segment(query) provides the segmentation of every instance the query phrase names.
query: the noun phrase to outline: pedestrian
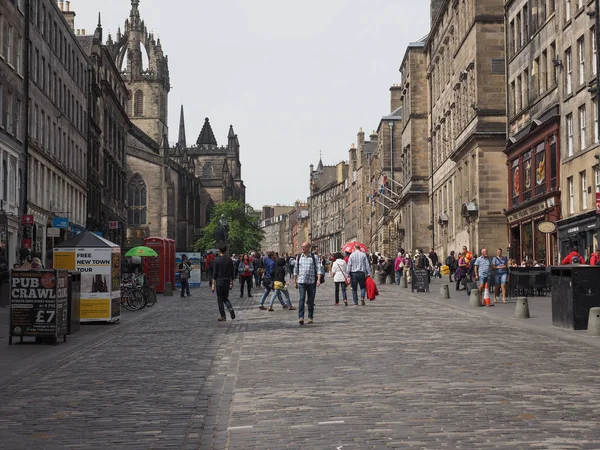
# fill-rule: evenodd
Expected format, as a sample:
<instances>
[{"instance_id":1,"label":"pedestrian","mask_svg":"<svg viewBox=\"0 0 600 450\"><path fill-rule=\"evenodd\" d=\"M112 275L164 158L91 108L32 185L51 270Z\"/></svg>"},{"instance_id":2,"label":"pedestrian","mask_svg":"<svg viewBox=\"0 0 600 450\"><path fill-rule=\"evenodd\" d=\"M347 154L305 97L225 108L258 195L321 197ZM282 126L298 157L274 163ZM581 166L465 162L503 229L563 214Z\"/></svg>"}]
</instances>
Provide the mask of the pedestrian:
<instances>
[{"instance_id":1,"label":"pedestrian","mask_svg":"<svg viewBox=\"0 0 600 450\"><path fill-rule=\"evenodd\" d=\"M273 271L273 292L270 300L269 311L274 311L273 306L276 296L284 309L291 310L297 309L292 305L289 293L285 279L286 277L286 269L287 263L286 258L278 258L275 262L275 267ZM283 293L286 298L286 302L284 302L281 295Z\"/></svg>"},{"instance_id":2,"label":"pedestrian","mask_svg":"<svg viewBox=\"0 0 600 450\"><path fill-rule=\"evenodd\" d=\"M205 269L207 274L207 278L209 281L213 279L213 264L215 260L215 255L211 252L210 252L206 255L205 260Z\"/></svg>"},{"instance_id":3,"label":"pedestrian","mask_svg":"<svg viewBox=\"0 0 600 450\"><path fill-rule=\"evenodd\" d=\"M267 255L264 265L264 275L262 281L263 286L265 290L261 298L258 309L265 310L264 304L269 294L273 289L273 278L272 278L275 267L274 252L270 251Z\"/></svg>"},{"instance_id":4,"label":"pedestrian","mask_svg":"<svg viewBox=\"0 0 600 450\"><path fill-rule=\"evenodd\" d=\"M303 252L297 258L294 270L294 280L295 288L299 289L299 301L298 314L299 324L304 325L304 320L305 300L308 307L308 323L312 325L314 317L314 302L316 294L316 287L320 285L319 276L325 274L317 256L310 252L310 243L304 242L301 247Z\"/></svg>"},{"instance_id":5,"label":"pedestrian","mask_svg":"<svg viewBox=\"0 0 600 450\"><path fill-rule=\"evenodd\" d=\"M182 298L186 297L191 297L189 285L189 280L192 266L188 260L187 255L183 254L181 263L179 263L178 268L180 274L181 290L180 297Z\"/></svg>"},{"instance_id":6,"label":"pedestrian","mask_svg":"<svg viewBox=\"0 0 600 450\"><path fill-rule=\"evenodd\" d=\"M494 303L498 302L497 301L500 289L502 294L502 303L506 303L506 287L508 275L508 258L502 255L502 249L498 247L496 256L492 260L492 266L494 277Z\"/></svg>"},{"instance_id":7,"label":"pedestrian","mask_svg":"<svg viewBox=\"0 0 600 450\"><path fill-rule=\"evenodd\" d=\"M597 247L595 251L591 256L590 259L589 264L593 266L600 266L600 247Z\"/></svg>"},{"instance_id":8,"label":"pedestrian","mask_svg":"<svg viewBox=\"0 0 600 450\"><path fill-rule=\"evenodd\" d=\"M347 267L346 263L343 258L341 253L335 253L335 260L332 264L331 269L331 275L333 276L333 280L335 284L335 306L339 306L339 293L341 289L342 294L342 298L345 306L348 306L347 295L346 289L348 280L347 271Z\"/></svg>"},{"instance_id":9,"label":"pedestrian","mask_svg":"<svg viewBox=\"0 0 600 450\"><path fill-rule=\"evenodd\" d=\"M432 268L433 267L437 267L438 265L439 259L437 254L432 247L431 249L430 247L430 251L428 256L431 261Z\"/></svg>"},{"instance_id":10,"label":"pedestrian","mask_svg":"<svg viewBox=\"0 0 600 450\"><path fill-rule=\"evenodd\" d=\"M367 255L360 250L360 245L355 245L353 252L349 258L347 270L350 277L353 297L354 305L358 307L358 294L357 289L360 285L361 293L361 305L365 306L365 294L366 296L365 285L366 277L371 275L371 269Z\"/></svg>"},{"instance_id":11,"label":"pedestrian","mask_svg":"<svg viewBox=\"0 0 600 450\"><path fill-rule=\"evenodd\" d=\"M584 259L578 252L578 248L574 245L571 250L572 250L562 261L561 265L574 264L579 264L584 263Z\"/></svg>"},{"instance_id":12,"label":"pedestrian","mask_svg":"<svg viewBox=\"0 0 600 450\"><path fill-rule=\"evenodd\" d=\"M402 277L404 266L404 260L403 253L399 252L396 259L394 263L395 277L396 285L399 285Z\"/></svg>"},{"instance_id":13,"label":"pedestrian","mask_svg":"<svg viewBox=\"0 0 600 450\"><path fill-rule=\"evenodd\" d=\"M476 259L474 263L474 268L475 280L477 281L480 294L480 298L483 298L481 294L482 294L486 284L489 286L491 279L491 264L487 254L487 249L481 249L481 256Z\"/></svg>"},{"instance_id":14,"label":"pedestrian","mask_svg":"<svg viewBox=\"0 0 600 450\"><path fill-rule=\"evenodd\" d=\"M294 268L295 264L295 258L294 256L290 256L288 260L288 264L289 278L292 279L293 279Z\"/></svg>"},{"instance_id":15,"label":"pedestrian","mask_svg":"<svg viewBox=\"0 0 600 450\"><path fill-rule=\"evenodd\" d=\"M240 298L243 298L244 294L244 285L248 286L247 287L247 297L250 298L252 297L251 293L251 289L253 280L253 274L254 268L251 262L248 254L244 254L242 257L238 267L238 271L240 280Z\"/></svg>"},{"instance_id":16,"label":"pedestrian","mask_svg":"<svg viewBox=\"0 0 600 450\"><path fill-rule=\"evenodd\" d=\"M212 292L216 292L218 304L219 314L218 321L226 321L225 308L226 306L233 321L236 316L229 298L229 291L233 288L234 278L234 273L233 262L230 257L226 257L227 248L226 244L219 247L219 256L215 259L212 272L213 276L212 283Z\"/></svg>"},{"instance_id":17,"label":"pedestrian","mask_svg":"<svg viewBox=\"0 0 600 450\"><path fill-rule=\"evenodd\" d=\"M457 262L454 251L451 251L449 256L446 259L446 265L448 266L449 270L449 282L453 282L452 277L452 276L456 270L457 266Z\"/></svg>"},{"instance_id":18,"label":"pedestrian","mask_svg":"<svg viewBox=\"0 0 600 450\"><path fill-rule=\"evenodd\" d=\"M256 252L254 257L252 261L254 269L253 273L254 275L255 287L260 287L262 283L262 279L264 272L264 261L261 256L260 252Z\"/></svg>"},{"instance_id":19,"label":"pedestrian","mask_svg":"<svg viewBox=\"0 0 600 450\"><path fill-rule=\"evenodd\" d=\"M458 255L457 268L455 271L456 291L465 290L460 288L462 280L466 277L467 269L466 261L462 252L459 252Z\"/></svg>"},{"instance_id":20,"label":"pedestrian","mask_svg":"<svg viewBox=\"0 0 600 450\"><path fill-rule=\"evenodd\" d=\"M239 260L235 253L233 254L231 258L234 266L234 278L236 279L238 278L238 274Z\"/></svg>"}]
</instances>

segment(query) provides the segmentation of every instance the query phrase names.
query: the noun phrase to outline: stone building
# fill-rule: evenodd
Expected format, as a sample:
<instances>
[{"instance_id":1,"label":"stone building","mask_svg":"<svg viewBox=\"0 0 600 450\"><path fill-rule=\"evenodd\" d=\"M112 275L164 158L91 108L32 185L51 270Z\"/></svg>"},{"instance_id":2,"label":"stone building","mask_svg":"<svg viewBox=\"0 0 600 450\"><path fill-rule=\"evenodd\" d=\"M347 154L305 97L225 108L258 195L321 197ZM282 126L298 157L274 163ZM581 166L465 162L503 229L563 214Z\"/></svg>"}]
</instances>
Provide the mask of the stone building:
<instances>
[{"instance_id":1,"label":"stone building","mask_svg":"<svg viewBox=\"0 0 600 450\"><path fill-rule=\"evenodd\" d=\"M88 104L89 113L88 136L88 153L87 182L88 196L86 229L101 232L104 237L119 245L124 245L126 241L127 216L126 195L127 163L126 146L130 123L126 109L130 100L128 89L107 47L103 44L102 29L99 16L98 25L93 35L81 35L81 30L77 30L76 34L90 61Z\"/></svg>"},{"instance_id":2,"label":"stone building","mask_svg":"<svg viewBox=\"0 0 600 450\"><path fill-rule=\"evenodd\" d=\"M562 219L558 223L558 232L560 256L564 257L573 245L577 245L581 254L588 259L593 249L597 247L600 228L596 212L596 193L600 192L600 158L598 124L597 48L595 44L594 7L591 1L556 2L557 10L553 19L556 24L557 50L556 63L558 70L559 99L561 104L560 119L560 157L561 165L558 169L561 187L561 205Z\"/></svg>"},{"instance_id":3,"label":"stone building","mask_svg":"<svg viewBox=\"0 0 600 450\"><path fill-rule=\"evenodd\" d=\"M507 191L505 166L506 110L504 24L504 3L499 0L436 0L431 2L432 27L425 46L429 87L429 133L431 156L432 185L430 189L431 217L428 222L414 223L413 227L430 227L432 231L432 246L443 259L451 250L460 250L464 245L475 252L484 247L490 248L507 247L506 218L502 212L506 205Z\"/></svg>"},{"instance_id":4,"label":"stone building","mask_svg":"<svg viewBox=\"0 0 600 450\"><path fill-rule=\"evenodd\" d=\"M241 178L240 146L237 134L233 131L233 125L229 129L226 146L218 146L217 142L208 118L206 118L195 145L187 147L182 106L179 140L173 151L176 153L185 152L194 160L196 167L196 176L200 178L213 203L220 203L230 199L245 201L245 186Z\"/></svg>"},{"instance_id":5,"label":"stone building","mask_svg":"<svg viewBox=\"0 0 600 450\"><path fill-rule=\"evenodd\" d=\"M343 161L334 166L324 166L320 158L316 171L311 163L310 170L310 194L308 203L310 222L311 244L319 249L319 252L324 254L340 251L345 242L345 233L344 214L346 199L346 192L348 173L348 164Z\"/></svg>"},{"instance_id":6,"label":"stone building","mask_svg":"<svg viewBox=\"0 0 600 450\"><path fill-rule=\"evenodd\" d=\"M548 265L557 263L559 254L557 232L543 233L537 227L543 221L556 222L561 216L560 185L561 137L560 64L556 49L562 49L561 21L554 7L555 1L542 1L537 8L525 0L506 1L506 34L508 69L507 75L508 135L506 146L508 185L508 205L505 213L508 218L510 255L519 262L529 259L544 262ZM569 107L572 114L574 105L584 103L587 97L590 119L592 112L591 100L587 91ZM591 45L592 34L587 30L586 37ZM591 62L591 55L586 59Z\"/></svg>"},{"instance_id":7,"label":"stone building","mask_svg":"<svg viewBox=\"0 0 600 450\"><path fill-rule=\"evenodd\" d=\"M11 0L0 0L0 165L0 248L4 248L9 268L18 260L18 251L21 246L21 216L25 210L24 181L25 168L24 147L25 131L24 122L25 103L24 64L22 56L24 42L25 24L23 2L15 2ZM45 224L41 216L39 222Z\"/></svg>"},{"instance_id":8,"label":"stone building","mask_svg":"<svg viewBox=\"0 0 600 450\"><path fill-rule=\"evenodd\" d=\"M24 100L15 104L15 108L24 110L24 120L17 124L27 123L28 135L28 182L26 198L27 207L26 214L33 215L35 226L33 250L41 254L43 262L49 256L55 243L68 237L68 232L79 232L85 230L87 211L87 130L88 124L87 97L89 92L88 77L88 59L73 30L75 14L70 8L70 3L43 0L30 3L29 47L27 52L30 56L28 71L25 81L28 94L28 112ZM64 218L63 224L69 227L62 230L59 238L48 237L47 230L55 217ZM17 58L17 47L23 45L22 40L10 45L15 51L15 65L22 68L25 62Z\"/></svg>"},{"instance_id":9,"label":"stone building","mask_svg":"<svg viewBox=\"0 0 600 450\"><path fill-rule=\"evenodd\" d=\"M272 251L281 255L291 252L291 238L289 213L291 209L289 209L284 213L264 219L260 223L260 227L264 232L264 236L261 242L261 250L264 252Z\"/></svg>"},{"instance_id":10,"label":"stone building","mask_svg":"<svg viewBox=\"0 0 600 450\"><path fill-rule=\"evenodd\" d=\"M291 245L289 254L294 255L302 253L301 244L309 241L309 230L310 222L308 204L297 200L289 213L289 224Z\"/></svg>"},{"instance_id":11,"label":"stone building","mask_svg":"<svg viewBox=\"0 0 600 450\"><path fill-rule=\"evenodd\" d=\"M427 141L428 131L427 107L428 103L427 56L425 48L426 38L409 44L405 53L400 67L401 83L391 87L391 107L393 111L398 110L395 114L402 116L402 121L398 123L401 133L399 153L399 163L400 172L398 180L402 185L397 188L400 195L397 211L394 218L399 237L397 246L409 251L424 249L431 245L431 231L427 226L430 222L429 190L430 186L430 168L429 145Z\"/></svg>"}]
</instances>

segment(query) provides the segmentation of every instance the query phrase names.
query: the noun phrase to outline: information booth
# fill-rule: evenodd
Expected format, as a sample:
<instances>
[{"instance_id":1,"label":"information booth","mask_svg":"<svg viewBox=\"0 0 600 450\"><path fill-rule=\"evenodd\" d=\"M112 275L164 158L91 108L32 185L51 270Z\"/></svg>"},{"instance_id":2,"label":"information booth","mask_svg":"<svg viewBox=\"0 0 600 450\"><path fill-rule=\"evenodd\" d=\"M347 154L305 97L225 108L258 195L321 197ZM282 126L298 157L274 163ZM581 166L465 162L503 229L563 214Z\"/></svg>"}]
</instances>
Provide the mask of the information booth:
<instances>
[{"instance_id":1,"label":"information booth","mask_svg":"<svg viewBox=\"0 0 600 450\"><path fill-rule=\"evenodd\" d=\"M80 287L80 322L117 322L120 318L120 294L121 250L118 245L89 231L80 234L55 246L53 256L53 264L55 269L62 269L81 272Z\"/></svg>"},{"instance_id":2,"label":"information booth","mask_svg":"<svg viewBox=\"0 0 600 450\"><path fill-rule=\"evenodd\" d=\"M165 282L167 282L167 274L168 246L167 239L160 237L149 237L144 239L144 245L153 249L157 253L157 257L144 257L144 264L143 268L148 285L154 288L157 293L164 293Z\"/></svg>"}]
</instances>

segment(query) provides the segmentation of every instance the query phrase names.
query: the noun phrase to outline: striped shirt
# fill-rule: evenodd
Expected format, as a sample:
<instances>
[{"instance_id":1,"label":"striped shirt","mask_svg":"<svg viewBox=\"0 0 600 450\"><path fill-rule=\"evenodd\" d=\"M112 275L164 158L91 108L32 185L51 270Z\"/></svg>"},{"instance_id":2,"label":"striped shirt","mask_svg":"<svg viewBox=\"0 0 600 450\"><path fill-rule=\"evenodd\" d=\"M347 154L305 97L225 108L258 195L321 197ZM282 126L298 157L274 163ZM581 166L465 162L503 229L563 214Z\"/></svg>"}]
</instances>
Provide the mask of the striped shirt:
<instances>
[{"instance_id":1,"label":"striped shirt","mask_svg":"<svg viewBox=\"0 0 600 450\"><path fill-rule=\"evenodd\" d=\"M348 273L359 272L364 272L367 276L371 276L371 271L370 264L369 260L366 254L361 251L355 250L350 256L348 262Z\"/></svg>"},{"instance_id":2,"label":"striped shirt","mask_svg":"<svg viewBox=\"0 0 600 450\"><path fill-rule=\"evenodd\" d=\"M482 277L486 277L490 275L490 262L489 258L481 256L476 259L476 260L474 264L478 267L478 276Z\"/></svg>"},{"instance_id":3,"label":"striped shirt","mask_svg":"<svg viewBox=\"0 0 600 450\"><path fill-rule=\"evenodd\" d=\"M312 262L310 256L311 255L307 256L303 253L299 257L299 261L294 267L294 276L297 277L297 282L301 284L311 284L316 283L315 274L315 266L317 274L325 274L322 266L317 255L312 254L313 258Z\"/></svg>"}]
</instances>

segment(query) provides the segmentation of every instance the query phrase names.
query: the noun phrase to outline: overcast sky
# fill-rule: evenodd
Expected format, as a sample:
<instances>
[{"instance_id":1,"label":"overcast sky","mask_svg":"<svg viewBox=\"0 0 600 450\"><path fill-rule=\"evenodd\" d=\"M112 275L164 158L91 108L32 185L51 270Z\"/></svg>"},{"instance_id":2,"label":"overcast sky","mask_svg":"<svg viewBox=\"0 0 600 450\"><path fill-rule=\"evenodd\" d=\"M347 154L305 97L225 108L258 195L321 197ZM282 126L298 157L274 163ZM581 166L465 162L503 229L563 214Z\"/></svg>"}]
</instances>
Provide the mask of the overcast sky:
<instances>
[{"instance_id":1,"label":"overcast sky","mask_svg":"<svg viewBox=\"0 0 600 450\"><path fill-rule=\"evenodd\" d=\"M265 204L292 204L297 198L305 201L309 191L309 165L318 163L320 150L325 165L332 165L348 158L348 150L361 126L367 135L377 127L380 118L389 113L389 86L400 81L398 69L408 43L418 40L429 32L429 0L305 0L298 2L275 0L140 0L140 12L148 29L161 39L163 50L168 56L172 89L169 98L169 135L172 144L177 140L180 105L184 104L188 145L196 141L205 117L209 118L219 146L226 144L229 125L233 125L241 146L242 177L246 186L247 202L258 209ZM76 12L75 27L92 34L101 11L105 39L109 30L114 36L129 14L130 0L71 0L71 9Z\"/></svg>"}]
</instances>

